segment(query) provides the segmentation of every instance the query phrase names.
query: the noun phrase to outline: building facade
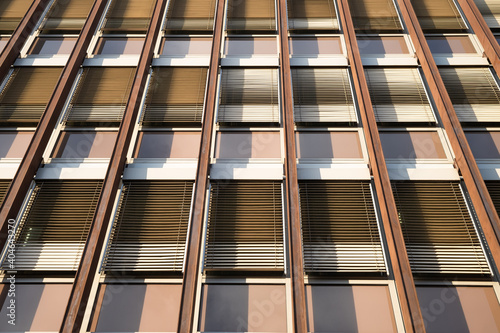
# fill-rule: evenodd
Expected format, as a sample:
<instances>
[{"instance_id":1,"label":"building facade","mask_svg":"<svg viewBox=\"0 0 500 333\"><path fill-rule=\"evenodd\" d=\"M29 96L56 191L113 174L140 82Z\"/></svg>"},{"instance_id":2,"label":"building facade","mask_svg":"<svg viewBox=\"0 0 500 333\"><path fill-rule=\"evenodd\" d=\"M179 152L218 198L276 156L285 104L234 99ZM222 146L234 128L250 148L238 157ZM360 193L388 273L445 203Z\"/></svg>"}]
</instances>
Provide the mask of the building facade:
<instances>
[{"instance_id":1,"label":"building facade","mask_svg":"<svg viewBox=\"0 0 500 333\"><path fill-rule=\"evenodd\" d=\"M500 171L500 0L5 0L0 3L0 239L1 256L0 332L374 332L500 333Z\"/></svg>"}]
</instances>

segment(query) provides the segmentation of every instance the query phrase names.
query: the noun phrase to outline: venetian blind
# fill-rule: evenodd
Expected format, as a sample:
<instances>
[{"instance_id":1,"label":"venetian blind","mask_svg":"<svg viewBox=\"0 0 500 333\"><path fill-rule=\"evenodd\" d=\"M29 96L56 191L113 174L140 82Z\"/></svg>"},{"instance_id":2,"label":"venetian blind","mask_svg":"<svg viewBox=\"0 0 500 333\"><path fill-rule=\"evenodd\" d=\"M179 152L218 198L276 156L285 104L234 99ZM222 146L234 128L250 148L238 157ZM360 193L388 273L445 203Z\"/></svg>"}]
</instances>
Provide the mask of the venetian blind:
<instances>
[{"instance_id":1,"label":"venetian blind","mask_svg":"<svg viewBox=\"0 0 500 333\"><path fill-rule=\"evenodd\" d=\"M183 267L184 256L190 209L190 205L193 185L193 181L128 181L123 184L123 189L105 256L103 266L104 270L147 271L181 271Z\"/></svg>"},{"instance_id":2,"label":"venetian blind","mask_svg":"<svg viewBox=\"0 0 500 333\"><path fill-rule=\"evenodd\" d=\"M284 269L282 205L281 190L281 182L277 181L264 182L260 181L224 181L220 182L212 182L207 229L204 266L206 270L275 270L280 271Z\"/></svg>"},{"instance_id":3,"label":"venetian blind","mask_svg":"<svg viewBox=\"0 0 500 333\"><path fill-rule=\"evenodd\" d=\"M488 265L458 182L393 182L392 186L408 255L413 273L430 274L446 273L453 274L490 274Z\"/></svg>"},{"instance_id":4,"label":"venetian blind","mask_svg":"<svg viewBox=\"0 0 500 333\"><path fill-rule=\"evenodd\" d=\"M23 17L28 10L33 1L34 0L2 0L0 3L0 31L4 32L9 33L13 32L17 27Z\"/></svg>"},{"instance_id":5,"label":"venetian blind","mask_svg":"<svg viewBox=\"0 0 500 333\"><path fill-rule=\"evenodd\" d=\"M279 122L278 85L278 73L277 69L271 68L226 68L222 70L221 79L221 92L220 103L218 111L218 122Z\"/></svg>"},{"instance_id":6,"label":"venetian blind","mask_svg":"<svg viewBox=\"0 0 500 333\"><path fill-rule=\"evenodd\" d=\"M334 273L357 272L386 272L382 247L369 182L363 181L301 181L299 184L304 258L304 267L307 272L330 272Z\"/></svg>"},{"instance_id":7,"label":"venetian blind","mask_svg":"<svg viewBox=\"0 0 500 333\"><path fill-rule=\"evenodd\" d=\"M276 31L275 10L275 0L254 0L250 1L228 0L227 9L227 28L228 32L247 31Z\"/></svg>"},{"instance_id":8,"label":"venetian blind","mask_svg":"<svg viewBox=\"0 0 500 333\"><path fill-rule=\"evenodd\" d=\"M393 31L395 30L400 31L402 28L396 9L392 0L349 0L349 7L353 21L354 26L356 30L367 31Z\"/></svg>"},{"instance_id":9,"label":"venetian blind","mask_svg":"<svg viewBox=\"0 0 500 333\"><path fill-rule=\"evenodd\" d=\"M496 28L500 28L500 2L496 0L474 0L475 3L482 15L484 19L489 27L494 29Z\"/></svg>"},{"instance_id":10,"label":"venetian blind","mask_svg":"<svg viewBox=\"0 0 500 333\"><path fill-rule=\"evenodd\" d=\"M9 123L37 123L42 115L56 85L58 81L62 68L58 67L17 67L13 72L0 95L0 122Z\"/></svg>"},{"instance_id":11,"label":"venetian blind","mask_svg":"<svg viewBox=\"0 0 500 333\"><path fill-rule=\"evenodd\" d=\"M94 0L57 0L52 6L43 25L43 30L64 31L71 31L75 30L77 31L81 30L84 24L94 2Z\"/></svg>"},{"instance_id":12,"label":"venetian blind","mask_svg":"<svg viewBox=\"0 0 500 333\"><path fill-rule=\"evenodd\" d=\"M11 182L11 180L6 180L2 179L1 181L0 179L0 208L2 203L6 195Z\"/></svg>"},{"instance_id":13,"label":"venetian blind","mask_svg":"<svg viewBox=\"0 0 500 333\"><path fill-rule=\"evenodd\" d=\"M105 24L103 30L105 33L116 32L136 32L145 33L148 28L156 1L154 0L114 0L111 4L106 16Z\"/></svg>"},{"instance_id":14,"label":"venetian blind","mask_svg":"<svg viewBox=\"0 0 500 333\"><path fill-rule=\"evenodd\" d=\"M500 112L498 112L500 105L500 91L489 69L479 67L469 68L459 67L455 68L451 67L440 67L439 70L442 78L455 109L457 115L460 121L465 122L496 122L500 121Z\"/></svg>"},{"instance_id":15,"label":"venetian blind","mask_svg":"<svg viewBox=\"0 0 500 333\"><path fill-rule=\"evenodd\" d=\"M121 122L126 106L133 81L135 72L135 67L88 67L84 69L70 103L64 119L65 123L117 123Z\"/></svg>"},{"instance_id":16,"label":"venetian blind","mask_svg":"<svg viewBox=\"0 0 500 333\"><path fill-rule=\"evenodd\" d=\"M141 119L143 124L147 124L186 123L201 123L202 118L207 76L207 68L191 67L154 67L146 97L145 108Z\"/></svg>"},{"instance_id":17,"label":"venetian blind","mask_svg":"<svg viewBox=\"0 0 500 333\"><path fill-rule=\"evenodd\" d=\"M333 0L287 0L288 20L289 30L338 30L339 28L338 20L336 16L335 6Z\"/></svg>"},{"instance_id":18,"label":"venetian blind","mask_svg":"<svg viewBox=\"0 0 500 333\"><path fill-rule=\"evenodd\" d=\"M377 122L436 122L435 118L417 69L415 68L367 68L365 71L371 99Z\"/></svg>"},{"instance_id":19,"label":"venetian blind","mask_svg":"<svg viewBox=\"0 0 500 333\"><path fill-rule=\"evenodd\" d=\"M294 96L294 116L295 122L356 122L356 114L353 102L347 68L292 68L293 98Z\"/></svg>"},{"instance_id":20,"label":"venetian blind","mask_svg":"<svg viewBox=\"0 0 500 333\"><path fill-rule=\"evenodd\" d=\"M485 181L488 191L499 216L500 214L500 181Z\"/></svg>"},{"instance_id":21,"label":"venetian blind","mask_svg":"<svg viewBox=\"0 0 500 333\"><path fill-rule=\"evenodd\" d=\"M187 32L202 32L209 33L213 30L215 10L215 0L171 0L167 14L166 24L165 26L166 30Z\"/></svg>"},{"instance_id":22,"label":"venetian blind","mask_svg":"<svg viewBox=\"0 0 500 333\"><path fill-rule=\"evenodd\" d=\"M468 29L467 27L462 19L458 10L453 1L454 0L411 0L413 8L418 18L422 30L426 31L441 30L454 31L459 30L459 31Z\"/></svg>"},{"instance_id":23,"label":"venetian blind","mask_svg":"<svg viewBox=\"0 0 500 333\"><path fill-rule=\"evenodd\" d=\"M37 182L16 232L15 239L16 256L15 265L16 270L71 271L77 270L94 215L101 189L102 181L91 181L48 180ZM4 269L8 263L4 262Z\"/></svg>"}]
</instances>

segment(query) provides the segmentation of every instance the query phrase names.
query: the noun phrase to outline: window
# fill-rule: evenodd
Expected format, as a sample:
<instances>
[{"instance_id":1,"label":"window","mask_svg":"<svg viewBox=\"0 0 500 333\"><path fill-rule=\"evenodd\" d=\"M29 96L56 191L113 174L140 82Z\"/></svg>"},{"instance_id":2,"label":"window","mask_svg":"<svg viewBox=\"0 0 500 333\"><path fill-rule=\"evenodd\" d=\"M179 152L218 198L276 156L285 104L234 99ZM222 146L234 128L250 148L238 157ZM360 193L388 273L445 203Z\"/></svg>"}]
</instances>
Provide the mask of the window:
<instances>
[{"instance_id":1,"label":"window","mask_svg":"<svg viewBox=\"0 0 500 333\"><path fill-rule=\"evenodd\" d=\"M27 150L33 136L33 132L0 132L0 159L5 158L22 158Z\"/></svg>"},{"instance_id":2,"label":"window","mask_svg":"<svg viewBox=\"0 0 500 333\"><path fill-rule=\"evenodd\" d=\"M500 159L500 131L466 131L465 134L469 145L476 159Z\"/></svg>"},{"instance_id":3,"label":"window","mask_svg":"<svg viewBox=\"0 0 500 333\"><path fill-rule=\"evenodd\" d=\"M297 31L306 30L304 31L317 30L319 31L324 30L338 30L339 26L335 10L334 2L330 0L315 0L311 1L301 0L287 0L288 20L289 29Z\"/></svg>"},{"instance_id":4,"label":"window","mask_svg":"<svg viewBox=\"0 0 500 333\"><path fill-rule=\"evenodd\" d=\"M357 41L358 45L361 55L378 55L401 54L409 54L409 51L407 45L403 36L387 36L373 37L361 36L357 37Z\"/></svg>"},{"instance_id":5,"label":"window","mask_svg":"<svg viewBox=\"0 0 500 333\"><path fill-rule=\"evenodd\" d=\"M166 26L166 31L170 33L179 33L183 34L192 33L212 33L214 23L215 5L215 0L174 0L169 2L169 8L167 13Z\"/></svg>"},{"instance_id":6,"label":"window","mask_svg":"<svg viewBox=\"0 0 500 333\"><path fill-rule=\"evenodd\" d=\"M234 158L238 159L263 158L280 158L281 152L280 133L278 132L250 131L223 131L217 133L216 141L215 154L215 158Z\"/></svg>"},{"instance_id":7,"label":"window","mask_svg":"<svg viewBox=\"0 0 500 333\"><path fill-rule=\"evenodd\" d=\"M378 33L381 31L401 31L402 27L392 0L349 0L349 7L352 17L355 29L359 31L374 31Z\"/></svg>"},{"instance_id":8,"label":"window","mask_svg":"<svg viewBox=\"0 0 500 333\"><path fill-rule=\"evenodd\" d=\"M467 36L427 36L426 39L432 53L435 54L455 54L466 53L473 54L477 53L469 37Z\"/></svg>"},{"instance_id":9,"label":"window","mask_svg":"<svg viewBox=\"0 0 500 333\"><path fill-rule=\"evenodd\" d=\"M233 33L246 32L244 33L254 32L258 33L267 32L273 32L276 30L275 11L275 0L260 0L246 1L242 2L237 0L229 0L227 7L227 28L228 32Z\"/></svg>"},{"instance_id":10,"label":"window","mask_svg":"<svg viewBox=\"0 0 500 333\"><path fill-rule=\"evenodd\" d=\"M139 135L134 156L134 158L197 158L199 153L199 149L201 137L201 132L169 132L141 131Z\"/></svg>"},{"instance_id":11,"label":"window","mask_svg":"<svg viewBox=\"0 0 500 333\"><path fill-rule=\"evenodd\" d=\"M489 28L495 29L500 28L500 7L498 2L494 0L473 0L481 13L487 24Z\"/></svg>"},{"instance_id":12,"label":"window","mask_svg":"<svg viewBox=\"0 0 500 333\"><path fill-rule=\"evenodd\" d=\"M302 123L357 122L355 109L353 102L347 68L291 68L292 75L294 106L294 119L296 123Z\"/></svg>"},{"instance_id":13,"label":"window","mask_svg":"<svg viewBox=\"0 0 500 333\"><path fill-rule=\"evenodd\" d=\"M476 286L416 286L420 306L422 310L426 331L428 333L455 332L483 333L484 332L496 332L500 331L500 308L498 299L492 287Z\"/></svg>"},{"instance_id":14,"label":"window","mask_svg":"<svg viewBox=\"0 0 500 333\"><path fill-rule=\"evenodd\" d=\"M276 38L272 37L265 37L253 38L249 37L245 38L238 38L232 37L230 38L226 38L225 45L225 50L224 54L230 56L241 56L264 55L278 55L277 47L277 43Z\"/></svg>"},{"instance_id":15,"label":"window","mask_svg":"<svg viewBox=\"0 0 500 333\"><path fill-rule=\"evenodd\" d=\"M429 31L462 31L467 29L467 27L462 19L458 10L453 0L411 0L414 10L418 18L421 27L424 32Z\"/></svg>"},{"instance_id":16,"label":"window","mask_svg":"<svg viewBox=\"0 0 500 333\"><path fill-rule=\"evenodd\" d=\"M19 271L76 271L82 254L100 194L102 181L44 180L46 181L37 181L17 229L14 242L16 250L16 257L15 268ZM4 261L2 269L7 268L8 262Z\"/></svg>"},{"instance_id":17,"label":"window","mask_svg":"<svg viewBox=\"0 0 500 333\"><path fill-rule=\"evenodd\" d=\"M380 132L380 137L385 157L385 158L390 159L412 160L419 159L445 159L446 155L440 139L438 133L434 131L388 131L386 132Z\"/></svg>"},{"instance_id":18,"label":"window","mask_svg":"<svg viewBox=\"0 0 500 333\"><path fill-rule=\"evenodd\" d=\"M92 158L111 158L117 135L117 132L97 132L67 131L63 131L58 140L52 154L52 158L71 158L75 159Z\"/></svg>"},{"instance_id":19,"label":"window","mask_svg":"<svg viewBox=\"0 0 500 333\"><path fill-rule=\"evenodd\" d=\"M393 182L392 187L412 272L416 274L456 274L489 275L490 271L478 237L464 199L458 182L425 182Z\"/></svg>"},{"instance_id":20,"label":"window","mask_svg":"<svg viewBox=\"0 0 500 333\"><path fill-rule=\"evenodd\" d=\"M5 319L0 321L0 331L5 332L40 331L58 331L60 328L72 288L72 284L55 284L51 283L41 284L27 284L16 281L15 298L8 297L9 285L5 284L0 285L0 299L5 301L0 310L0 316ZM10 310L8 307L10 300L15 300L15 310L17 315L15 319L15 326L8 323Z\"/></svg>"},{"instance_id":21,"label":"window","mask_svg":"<svg viewBox=\"0 0 500 333\"><path fill-rule=\"evenodd\" d=\"M135 68L131 67L85 67L82 73L63 120L68 125L87 125L96 124L108 126L117 126L121 121L128 99L135 73Z\"/></svg>"},{"instance_id":22,"label":"window","mask_svg":"<svg viewBox=\"0 0 500 333\"><path fill-rule=\"evenodd\" d=\"M144 42L144 38L100 38L95 50L94 54L109 55L128 55L133 54L138 55L141 53Z\"/></svg>"},{"instance_id":23,"label":"window","mask_svg":"<svg viewBox=\"0 0 500 333\"><path fill-rule=\"evenodd\" d=\"M79 33L83 26L94 2L93 0L56 0L52 6L42 26L42 33L54 32L59 34L64 33Z\"/></svg>"},{"instance_id":24,"label":"window","mask_svg":"<svg viewBox=\"0 0 500 333\"><path fill-rule=\"evenodd\" d=\"M6 85L0 94L0 122L5 126L12 126L18 124L22 124L23 126L36 125L41 117L57 83L61 72L61 68L55 67L18 67L15 68Z\"/></svg>"},{"instance_id":25,"label":"window","mask_svg":"<svg viewBox=\"0 0 500 333\"><path fill-rule=\"evenodd\" d=\"M174 56L178 57L189 56L209 56L211 52L212 44L212 39L210 38L197 37L189 38L177 38L163 38L163 45L161 48L161 55L168 56Z\"/></svg>"},{"instance_id":26,"label":"window","mask_svg":"<svg viewBox=\"0 0 500 333\"><path fill-rule=\"evenodd\" d=\"M103 33L146 33L150 22L155 4L155 1L151 0L113 0L108 10L103 29Z\"/></svg>"},{"instance_id":27,"label":"window","mask_svg":"<svg viewBox=\"0 0 500 333\"><path fill-rule=\"evenodd\" d=\"M204 269L210 271L235 271L239 270L266 271L283 271L284 267L283 227L282 212L281 181L212 181L211 186L204 261Z\"/></svg>"},{"instance_id":28,"label":"window","mask_svg":"<svg viewBox=\"0 0 500 333\"><path fill-rule=\"evenodd\" d=\"M485 181L489 194L496 209L498 214L500 214L500 181L493 180L487 180L489 181ZM0 203L1 201L1 193L0 195Z\"/></svg>"},{"instance_id":29,"label":"window","mask_svg":"<svg viewBox=\"0 0 500 333\"><path fill-rule=\"evenodd\" d=\"M147 92L144 110L141 119L142 125L160 125L189 123L199 125L202 121L207 75L207 68L201 67L154 67Z\"/></svg>"},{"instance_id":30,"label":"window","mask_svg":"<svg viewBox=\"0 0 500 333\"><path fill-rule=\"evenodd\" d=\"M182 286L175 284L108 284L101 284L98 295L97 307L94 311L93 317L90 324L89 331L96 332L175 332L177 328L180 306Z\"/></svg>"},{"instance_id":31,"label":"window","mask_svg":"<svg viewBox=\"0 0 500 333\"><path fill-rule=\"evenodd\" d=\"M310 274L315 273L350 273L354 272L375 273L385 272L385 266L382 247L369 182L359 181L299 181L299 187L304 258L304 270Z\"/></svg>"},{"instance_id":32,"label":"window","mask_svg":"<svg viewBox=\"0 0 500 333\"><path fill-rule=\"evenodd\" d=\"M412 122L435 123L436 121L434 116L417 68L366 68L365 72L373 108L375 113L375 117L378 122L386 122L390 123L399 122Z\"/></svg>"},{"instance_id":33,"label":"window","mask_svg":"<svg viewBox=\"0 0 500 333\"><path fill-rule=\"evenodd\" d=\"M5 197L9 188L11 181L12 180L0 179L0 205L2 204L3 200Z\"/></svg>"},{"instance_id":34,"label":"window","mask_svg":"<svg viewBox=\"0 0 500 333\"><path fill-rule=\"evenodd\" d=\"M305 285L308 323L308 332L392 332L396 333L397 330L388 286L358 285Z\"/></svg>"},{"instance_id":35,"label":"window","mask_svg":"<svg viewBox=\"0 0 500 333\"><path fill-rule=\"evenodd\" d=\"M7 44L10 38L8 37L0 37L0 53L1 53Z\"/></svg>"},{"instance_id":36,"label":"window","mask_svg":"<svg viewBox=\"0 0 500 333\"><path fill-rule=\"evenodd\" d=\"M297 158L310 159L335 159L339 158L346 159L361 159L363 156L358 131L347 132L305 131L296 132L297 152Z\"/></svg>"},{"instance_id":37,"label":"window","mask_svg":"<svg viewBox=\"0 0 500 333\"><path fill-rule=\"evenodd\" d=\"M110 237L103 264L104 271L182 271L183 265L193 185L193 181L126 181L123 185L120 201Z\"/></svg>"},{"instance_id":38,"label":"window","mask_svg":"<svg viewBox=\"0 0 500 333\"><path fill-rule=\"evenodd\" d=\"M339 37L296 37L292 37L289 40L290 55L295 56L312 56L310 57L325 55L342 55L342 48L341 43Z\"/></svg>"},{"instance_id":39,"label":"window","mask_svg":"<svg viewBox=\"0 0 500 333\"><path fill-rule=\"evenodd\" d=\"M0 4L0 32L5 33L11 33L15 30L27 11L31 4L32 4L32 0L3 0Z\"/></svg>"},{"instance_id":40,"label":"window","mask_svg":"<svg viewBox=\"0 0 500 333\"><path fill-rule=\"evenodd\" d=\"M441 67L439 70L458 117L461 122L496 122L500 121L500 114L498 111L500 104L500 91L489 69L480 67L470 68L459 67L455 68L451 67Z\"/></svg>"},{"instance_id":41,"label":"window","mask_svg":"<svg viewBox=\"0 0 500 333\"><path fill-rule=\"evenodd\" d=\"M33 55L68 55L72 52L73 48L76 44L77 38L63 37L58 38L50 37L37 37L28 53L28 54Z\"/></svg>"},{"instance_id":42,"label":"window","mask_svg":"<svg viewBox=\"0 0 500 333\"><path fill-rule=\"evenodd\" d=\"M270 68L222 68L221 83L220 104L218 110L218 122L227 123L279 123L278 86L278 69Z\"/></svg>"}]
</instances>

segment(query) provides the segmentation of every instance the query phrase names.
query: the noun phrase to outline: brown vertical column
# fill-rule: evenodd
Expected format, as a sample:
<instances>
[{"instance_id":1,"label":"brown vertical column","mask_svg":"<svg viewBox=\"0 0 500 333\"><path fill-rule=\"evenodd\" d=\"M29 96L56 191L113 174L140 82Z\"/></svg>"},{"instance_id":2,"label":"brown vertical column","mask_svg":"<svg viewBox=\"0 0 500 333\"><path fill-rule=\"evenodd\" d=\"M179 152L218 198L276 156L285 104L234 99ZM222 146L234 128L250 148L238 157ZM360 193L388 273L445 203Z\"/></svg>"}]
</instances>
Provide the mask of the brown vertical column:
<instances>
[{"instance_id":1,"label":"brown vertical column","mask_svg":"<svg viewBox=\"0 0 500 333\"><path fill-rule=\"evenodd\" d=\"M97 0L94 4L73 50L65 67L62 72L55 89L40 120L34 135L8 191L0 210L0 248L4 247L7 235L7 223L8 219L15 219L20 209L25 196L42 160L43 153L48 142L67 97L75 79L101 15L104 10L106 4L106 0Z\"/></svg>"},{"instance_id":2,"label":"brown vertical column","mask_svg":"<svg viewBox=\"0 0 500 333\"><path fill-rule=\"evenodd\" d=\"M157 0L141 54L125 111L118 133L117 138L104 181L101 194L98 202L91 228L72 289L61 328L61 332L71 333L80 331L83 317L94 278L98 268L99 258L115 200L118 186L125 166L126 158L134 127L134 123L139 110L144 89L151 64L155 45L160 31L163 14L165 10L167 0Z\"/></svg>"},{"instance_id":3,"label":"brown vertical column","mask_svg":"<svg viewBox=\"0 0 500 333\"><path fill-rule=\"evenodd\" d=\"M481 43L484 49L484 52L493 66L497 74L500 74L500 46L491 31L473 0L457 0L471 27Z\"/></svg>"},{"instance_id":4,"label":"brown vertical column","mask_svg":"<svg viewBox=\"0 0 500 333\"><path fill-rule=\"evenodd\" d=\"M363 131L365 135L368 151L370 164L373 176L384 227L384 231L388 249L391 260L391 264L406 332L425 332L425 329L407 253L389 178L376 121L361 60L349 7L348 0L338 0L337 2L344 33L350 66L363 125Z\"/></svg>"},{"instance_id":5,"label":"brown vertical column","mask_svg":"<svg viewBox=\"0 0 500 333\"><path fill-rule=\"evenodd\" d=\"M455 155L456 164L462 175L489 247L496 266L500 269L500 222L498 216L467 141L461 125L455 112L450 98L445 87L413 8L409 0L397 0L403 17L416 50L417 55L444 127Z\"/></svg>"},{"instance_id":6,"label":"brown vertical column","mask_svg":"<svg viewBox=\"0 0 500 333\"><path fill-rule=\"evenodd\" d=\"M307 323L304 278L303 258L298 185L296 154L296 147L293 114L293 102L289 51L287 21L287 0L278 0L278 20L279 24L278 28L280 43L280 61L281 65L280 72L282 87L281 93L282 99L282 109L286 156L285 159L285 177L286 183L284 187L286 191L286 214L288 225L288 231L290 262L290 275L292 286L292 304L294 328L294 332L307 332Z\"/></svg>"},{"instance_id":7,"label":"brown vertical column","mask_svg":"<svg viewBox=\"0 0 500 333\"><path fill-rule=\"evenodd\" d=\"M45 9L50 0L35 0L29 8L27 12L14 32L0 55L0 80L4 78L11 66L19 55L22 48L26 40L35 28L38 21L42 16Z\"/></svg>"},{"instance_id":8,"label":"brown vertical column","mask_svg":"<svg viewBox=\"0 0 500 333\"><path fill-rule=\"evenodd\" d=\"M194 191L194 198L192 210L190 231L187 238L187 250L185 260L185 267L183 279L182 293L178 327L178 332L191 333L195 324L193 320L195 310L196 296L196 292L198 280L198 269L200 261L200 253L202 238L204 209L206 204L206 192L208 181L208 177L210 157L210 151L213 129L216 98L217 90L216 91L219 68L219 61L221 50L221 44L224 13L224 0L217 0L212 50L208 75L208 86L204 112L200 149Z\"/></svg>"}]
</instances>

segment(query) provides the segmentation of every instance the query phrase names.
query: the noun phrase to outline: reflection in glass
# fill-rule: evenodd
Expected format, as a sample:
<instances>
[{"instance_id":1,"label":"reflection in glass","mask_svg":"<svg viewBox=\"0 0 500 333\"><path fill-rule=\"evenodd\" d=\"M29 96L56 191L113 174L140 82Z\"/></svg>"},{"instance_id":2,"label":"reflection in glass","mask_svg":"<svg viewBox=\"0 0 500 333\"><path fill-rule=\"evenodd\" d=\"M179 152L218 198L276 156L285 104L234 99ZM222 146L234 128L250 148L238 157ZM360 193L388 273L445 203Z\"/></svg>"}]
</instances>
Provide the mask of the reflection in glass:
<instances>
[{"instance_id":1,"label":"reflection in glass","mask_svg":"<svg viewBox=\"0 0 500 333\"><path fill-rule=\"evenodd\" d=\"M323 37L315 38L311 37L307 38L294 38L289 39L290 54L296 56L306 56L325 55L342 54L342 49L339 37Z\"/></svg>"},{"instance_id":2,"label":"reflection in glass","mask_svg":"<svg viewBox=\"0 0 500 333\"><path fill-rule=\"evenodd\" d=\"M135 54L140 54L144 43L144 38L101 38L99 41L94 54L109 55Z\"/></svg>"},{"instance_id":3,"label":"reflection in glass","mask_svg":"<svg viewBox=\"0 0 500 333\"><path fill-rule=\"evenodd\" d=\"M197 158L199 153L199 148L201 137L201 132L152 132L140 132L134 158Z\"/></svg>"},{"instance_id":4,"label":"reflection in glass","mask_svg":"<svg viewBox=\"0 0 500 333\"><path fill-rule=\"evenodd\" d=\"M44 55L69 54L72 52L73 48L76 43L77 38L69 38L65 37L57 38L52 38L40 37L35 40L33 45L28 53L31 55Z\"/></svg>"},{"instance_id":5,"label":"reflection in glass","mask_svg":"<svg viewBox=\"0 0 500 333\"><path fill-rule=\"evenodd\" d=\"M432 53L437 54L471 53L477 53L471 41L468 36L432 36L430 37L426 37L429 47Z\"/></svg>"},{"instance_id":6,"label":"reflection in glass","mask_svg":"<svg viewBox=\"0 0 500 333\"><path fill-rule=\"evenodd\" d=\"M113 150L117 134L117 132L63 132L60 137L52 155L53 158L110 158Z\"/></svg>"},{"instance_id":7,"label":"reflection in glass","mask_svg":"<svg viewBox=\"0 0 500 333\"><path fill-rule=\"evenodd\" d=\"M357 159L363 157L358 132L323 132L315 131L313 132L296 132L297 152L297 158L354 158Z\"/></svg>"},{"instance_id":8,"label":"reflection in glass","mask_svg":"<svg viewBox=\"0 0 500 333\"><path fill-rule=\"evenodd\" d=\"M225 44L225 55L245 55L249 56L254 55L277 55L277 43L275 38L271 37L263 38L227 38Z\"/></svg>"},{"instance_id":9,"label":"reflection in glass","mask_svg":"<svg viewBox=\"0 0 500 333\"><path fill-rule=\"evenodd\" d=\"M358 37L357 39L359 50L362 55L367 54L410 54L406 44L405 40L403 36L383 36L381 37Z\"/></svg>"},{"instance_id":10,"label":"reflection in glass","mask_svg":"<svg viewBox=\"0 0 500 333\"><path fill-rule=\"evenodd\" d=\"M0 158L22 158L26 151L32 138L33 134L32 132L0 132Z\"/></svg>"},{"instance_id":11,"label":"reflection in glass","mask_svg":"<svg viewBox=\"0 0 500 333\"><path fill-rule=\"evenodd\" d=\"M212 43L212 38L164 38L161 54L167 56L178 56L205 55L210 55Z\"/></svg>"},{"instance_id":12,"label":"reflection in glass","mask_svg":"<svg viewBox=\"0 0 500 333\"><path fill-rule=\"evenodd\" d=\"M380 135L381 140L385 157L387 158L410 159L409 160L426 158L431 159L441 159L446 158L446 155L437 132L381 132Z\"/></svg>"}]
</instances>

